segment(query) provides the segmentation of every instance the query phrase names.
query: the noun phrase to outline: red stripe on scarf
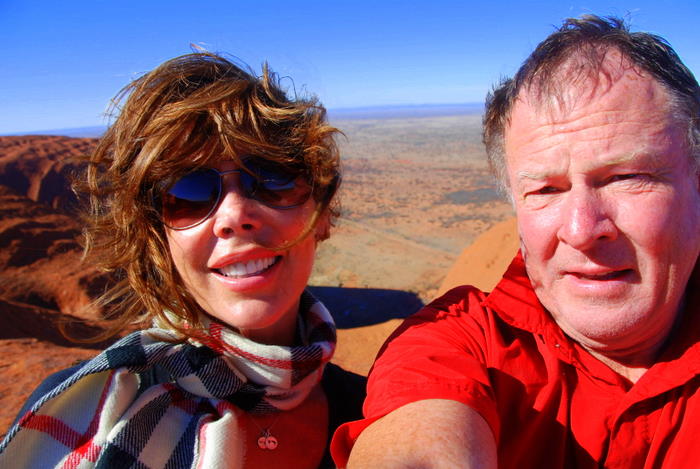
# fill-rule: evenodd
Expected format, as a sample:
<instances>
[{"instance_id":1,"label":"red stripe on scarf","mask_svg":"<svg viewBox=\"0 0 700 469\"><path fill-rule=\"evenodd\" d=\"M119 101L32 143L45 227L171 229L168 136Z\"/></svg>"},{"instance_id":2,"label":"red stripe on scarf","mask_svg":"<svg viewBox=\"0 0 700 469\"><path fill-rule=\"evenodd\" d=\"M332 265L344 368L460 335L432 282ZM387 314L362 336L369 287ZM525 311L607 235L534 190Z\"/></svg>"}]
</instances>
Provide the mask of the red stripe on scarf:
<instances>
[{"instance_id":1,"label":"red stripe on scarf","mask_svg":"<svg viewBox=\"0 0 700 469\"><path fill-rule=\"evenodd\" d=\"M96 462L102 449L102 447L94 443L93 438L90 439L70 454L61 469L76 469L84 459L86 459L92 462Z\"/></svg>"},{"instance_id":2,"label":"red stripe on scarf","mask_svg":"<svg viewBox=\"0 0 700 469\"><path fill-rule=\"evenodd\" d=\"M76 431L66 424L61 420L51 416L38 415L34 414L29 420L21 425L25 428L32 429L49 435L57 441L72 450L76 448L83 440L84 435Z\"/></svg>"},{"instance_id":3,"label":"red stripe on scarf","mask_svg":"<svg viewBox=\"0 0 700 469\"><path fill-rule=\"evenodd\" d=\"M102 448L92 441L97 430L108 392L114 376L114 371L111 371L102 391L93 416L84 434L75 430L59 419L51 416L37 415L31 412L25 415L19 423L22 427L36 430L49 435L57 441L72 450L61 468L68 469L75 469L85 458L95 463Z\"/></svg>"},{"instance_id":4,"label":"red stripe on scarf","mask_svg":"<svg viewBox=\"0 0 700 469\"><path fill-rule=\"evenodd\" d=\"M199 405L197 401L191 398L186 397L182 390L172 383L163 383L163 387L169 394L172 404L190 415L194 415Z\"/></svg>"},{"instance_id":5,"label":"red stripe on scarf","mask_svg":"<svg viewBox=\"0 0 700 469\"><path fill-rule=\"evenodd\" d=\"M267 359L240 349L222 341L221 336L222 325L212 321L209 331L210 335L200 338L203 343L218 353L223 354L226 352L232 353L236 355L250 360L257 363L281 369L290 370L294 367L291 360L279 360Z\"/></svg>"}]
</instances>

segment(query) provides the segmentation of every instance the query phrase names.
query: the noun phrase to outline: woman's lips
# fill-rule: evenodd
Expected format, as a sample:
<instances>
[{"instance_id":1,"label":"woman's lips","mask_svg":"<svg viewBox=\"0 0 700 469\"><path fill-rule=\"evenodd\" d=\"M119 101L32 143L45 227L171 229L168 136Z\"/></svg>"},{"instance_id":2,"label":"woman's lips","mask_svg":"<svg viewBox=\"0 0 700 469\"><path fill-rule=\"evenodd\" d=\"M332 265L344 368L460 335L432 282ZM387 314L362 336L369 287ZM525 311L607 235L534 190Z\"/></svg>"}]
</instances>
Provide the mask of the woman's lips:
<instances>
[{"instance_id":1,"label":"woman's lips","mask_svg":"<svg viewBox=\"0 0 700 469\"><path fill-rule=\"evenodd\" d=\"M210 270L226 290L239 293L261 291L272 287L279 279L280 270L285 260L283 255L272 256L268 256L247 260L243 260L232 262Z\"/></svg>"},{"instance_id":2,"label":"woman's lips","mask_svg":"<svg viewBox=\"0 0 700 469\"><path fill-rule=\"evenodd\" d=\"M281 258L281 256L272 256L270 257L260 258L241 262L237 262L223 266L214 270L218 273L228 278L246 278L262 274L278 262Z\"/></svg>"}]
</instances>

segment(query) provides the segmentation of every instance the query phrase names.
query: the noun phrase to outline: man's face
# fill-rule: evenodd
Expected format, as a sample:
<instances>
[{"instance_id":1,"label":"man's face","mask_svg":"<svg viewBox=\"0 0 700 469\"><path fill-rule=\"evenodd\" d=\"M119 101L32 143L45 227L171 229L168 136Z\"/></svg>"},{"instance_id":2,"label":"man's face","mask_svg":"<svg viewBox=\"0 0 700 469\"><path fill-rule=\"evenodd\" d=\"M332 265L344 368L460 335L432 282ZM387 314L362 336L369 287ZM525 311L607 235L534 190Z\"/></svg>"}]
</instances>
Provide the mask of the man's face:
<instances>
[{"instance_id":1,"label":"man's face","mask_svg":"<svg viewBox=\"0 0 700 469\"><path fill-rule=\"evenodd\" d=\"M621 70L619 57L611 62L613 81L594 87L591 80L563 94L567 106L547 107L522 94L515 104L505 136L506 162L528 274L539 298L565 333L586 347L612 358L623 358L655 353L673 325L688 279L700 251L700 195L697 176L692 167L685 136L688 127L670 114L668 93L659 83L630 69Z\"/></svg>"}]
</instances>

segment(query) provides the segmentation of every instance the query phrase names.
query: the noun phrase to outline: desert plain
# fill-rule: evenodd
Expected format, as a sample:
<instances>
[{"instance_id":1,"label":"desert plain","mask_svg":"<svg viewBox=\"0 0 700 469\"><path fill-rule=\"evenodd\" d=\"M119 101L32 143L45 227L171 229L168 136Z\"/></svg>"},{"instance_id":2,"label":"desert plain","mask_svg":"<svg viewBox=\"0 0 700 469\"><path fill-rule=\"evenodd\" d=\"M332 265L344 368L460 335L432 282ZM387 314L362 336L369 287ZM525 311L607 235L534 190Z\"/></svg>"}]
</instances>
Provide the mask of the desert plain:
<instances>
[{"instance_id":1,"label":"desert plain","mask_svg":"<svg viewBox=\"0 0 700 469\"><path fill-rule=\"evenodd\" d=\"M338 346L334 362L357 373L366 374L382 342L405 317L450 287L469 282L487 290L495 284L518 247L511 206L497 193L480 140L480 116L475 114L338 119L331 121L345 133L339 140L342 156L341 215L329 239L321 244L309 286L328 305L338 324ZM58 322L94 318L94 313L84 308L105 284L106 277L81 261L80 226L69 182L80 166L73 158L90 152L96 144L96 139L33 135L0 137L0 350L0 436L6 431L24 401L38 383L50 373L95 355L105 344L86 345L69 341L57 329ZM82 325L75 333L91 332L90 326Z\"/></svg>"}]
</instances>

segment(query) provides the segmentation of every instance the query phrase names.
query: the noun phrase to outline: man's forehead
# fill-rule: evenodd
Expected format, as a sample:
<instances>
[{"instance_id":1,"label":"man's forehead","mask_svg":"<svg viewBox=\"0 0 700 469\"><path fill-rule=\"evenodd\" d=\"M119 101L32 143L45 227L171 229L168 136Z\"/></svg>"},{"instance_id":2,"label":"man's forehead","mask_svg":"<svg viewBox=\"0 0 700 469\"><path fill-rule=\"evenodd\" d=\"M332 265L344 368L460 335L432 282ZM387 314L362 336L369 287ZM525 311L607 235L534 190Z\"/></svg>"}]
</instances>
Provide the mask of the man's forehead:
<instances>
[{"instance_id":1,"label":"man's forehead","mask_svg":"<svg viewBox=\"0 0 700 469\"><path fill-rule=\"evenodd\" d=\"M569 159L588 152L591 145L596 145L595 165L604 166L619 166L642 158L648 164L654 164L654 156L663 151L671 135L680 143L687 130L680 117L673 110L672 101L666 87L649 74L644 74L622 62L619 57L608 57L610 63L599 68L599 76L569 82L561 87L560 93L548 100L531 89L520 94L512 110L509 123L505 130L505 155L507 164L528 164L527 168L518 167L517 180L539 180L552 173L560 173L566 170L557 167L559 163L566 165ZM552 155L556 153L561 161L549 158L541 162L538 155Z\"/></svg>"},{"instance_id":2,"label":"man's forehead","mask_svg":"<svg viewBox=\"0 0 700 469\"><path fill-rule=\"evenodd\" d=\"M561 114L570 112L580 105L607 94L616 86L623 82L627 88L643 86L648 88L650 83L654 84L653 88L657 88L660 84L653 76L636 66L625 56L615 49L609 49L594 58L588 54L575 54L568 58L549 74L534 78L521 89L516 99L514 107L521 103L526 103L530 106L549 113Z\"/></svg>"},{"instance_id":3,"label":"man's forehead","mask_svg":"<svg viewBox=\"0 0 700 469\"><path fill-rule=\"evenodd\" d=\"M583 64L573 59L562 65L562 70L549 78L554 81L547 86L534 80L529 86L523 86L514 102L505 130L506 142L513 128L531 125L536 121L538 125L549 124L553 126L567 124L571 130L575 130L574 122L579 121L585 126L587 117L593 114L610 112L612 121L614 113L643 113L647 111L668 110L668 119L672 118L672 99L665 86L651 75L640 70L619 54L610 53L605 56L603 62L593 70L582 70Z\"/></svg>"}]
</instances>

